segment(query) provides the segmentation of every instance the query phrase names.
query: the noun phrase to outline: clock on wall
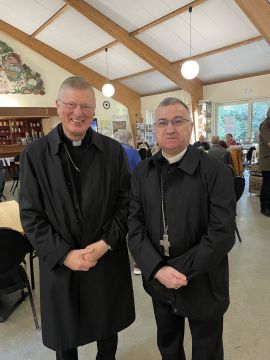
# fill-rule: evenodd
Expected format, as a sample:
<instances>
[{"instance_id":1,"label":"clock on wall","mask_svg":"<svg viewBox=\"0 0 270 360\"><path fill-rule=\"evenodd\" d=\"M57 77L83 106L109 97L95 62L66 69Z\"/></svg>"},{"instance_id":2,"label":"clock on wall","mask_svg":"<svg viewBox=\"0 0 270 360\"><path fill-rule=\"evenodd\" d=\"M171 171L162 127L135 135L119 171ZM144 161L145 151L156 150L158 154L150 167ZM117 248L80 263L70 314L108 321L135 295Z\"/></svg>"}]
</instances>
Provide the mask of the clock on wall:
<instances>
[{"instance_id":1,"label":"clock on wall","mask_svg":"<svg viewBox=\"0 0 270 360\"><path fill-rule=\"evenodd\" d=\"M109 101L105 101L103 102L103 106L105 109L109 109L110 107L110 102Z\"/></svg>"}]
</instances>

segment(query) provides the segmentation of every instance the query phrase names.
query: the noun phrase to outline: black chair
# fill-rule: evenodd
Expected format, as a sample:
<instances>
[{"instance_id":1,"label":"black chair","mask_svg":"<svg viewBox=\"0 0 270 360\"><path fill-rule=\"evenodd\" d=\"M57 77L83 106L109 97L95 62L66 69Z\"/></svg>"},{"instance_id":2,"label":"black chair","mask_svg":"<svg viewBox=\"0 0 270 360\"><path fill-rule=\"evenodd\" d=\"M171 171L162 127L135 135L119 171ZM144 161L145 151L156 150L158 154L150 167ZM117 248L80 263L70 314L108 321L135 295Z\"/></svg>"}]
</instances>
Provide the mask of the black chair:
<instances>
[{"instance_id":1,"label":"black chair","mask_svg":"<svg viewBox=\"0 0 270 360\"><path fill-rule=\"evenodd\" d=\"M1 203L2 199L6 200L6 199L3 193L4 191L5 183L5 179L3 167L2 169L1 166L2 161L0 161L0 201Z\"/></svg>"},{"instance_id":2,"label":"black chair","mask_svg":"<svg viewBox=\"0 0 270 360\"><path fill-rule=\"evenodd\" d=\"M15 193L15 191L19 184L19 167L15 162L11 162L10 165L8 163L6 159L4 159L5 165L7 170L9 174L9 175L13 181L10 191L12 194L13 196Z\"/></svg>"},{"instance_id":3,"label":"black chair","mask_svg":"<svg viewBox=\"0 0 270 360\"><path fill-rule=\"evenodd\" d=\"M238 201L241 197L244 191L245 187L245 178L240 176L235 176L234 179L234 190L237 203ZM240 236L238 228L237 229L237 225L235 222L235 228L237 236L238 236L239 242L242 242L242 240Z\"/></svg>"},{"instance_id":4,"label":"black chair","mask_svg":"<svg viewBox=\"0 0 270 360\"><path fill-rule=\"evenodd\" d=\"M251 146L247 152L246 157L246 161L245 165L250 165L251 163L253 151L257 149L255 148L257 147L253 146L252 147Z\"/></svg>"},{"instance_id":5,"label":"black chair","mask_svg":"<svg viewBox=\"0 0 270 360\"><path fill-rule=\"evenodd\" d=\"M0 228L0 322L4 322L13 311L21 302L25 300L27 294L29 298L36 329L38 329L39 325L36 311L31 289L28 277L22 265L21 265L27 253L31 252L32 248L28 240L18 231L8 228ZM21 292L20 297L16 296L16 302L13 298L12 304L8 303L9 297L10 294L17 295L19 291ZM27 293L25 293L25 289L27 289Z\"/></svg>"}]
</instances>

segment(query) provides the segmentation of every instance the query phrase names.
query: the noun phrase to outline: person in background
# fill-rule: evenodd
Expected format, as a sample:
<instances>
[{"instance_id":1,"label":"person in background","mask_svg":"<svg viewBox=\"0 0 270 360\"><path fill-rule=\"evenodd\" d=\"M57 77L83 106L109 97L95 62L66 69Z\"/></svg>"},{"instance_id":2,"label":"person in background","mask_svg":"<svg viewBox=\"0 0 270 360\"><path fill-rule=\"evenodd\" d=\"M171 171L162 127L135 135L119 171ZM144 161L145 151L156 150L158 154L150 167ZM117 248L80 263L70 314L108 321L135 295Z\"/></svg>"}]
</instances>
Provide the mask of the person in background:
<instances>
[{"instance_id":1,"label":"person in background","mask_svg":"<svg viewBox=\"0 0 270 360\"><path fill-rule=\"evenodd\" d=\"M211 143L212 145L208 152L208 155L224 162L231 165L232 164L231 155L226 149L220 145L220 141L219 136L213 136L211 140Z\"/></svg>"},{"instance_id":2,"label":"person in background","mask_svg":"<svg viewBox=\"0 0 270 360\"><path fill-rule=\"evenodd\" d=\"M114 139L121 143L127 155L130 171L132 173L140 162L141 158L137 150L131 147L130 145L132 140L132 136L130 132L126 130L120 130L114 134ZM136 275L141 275L141 271L139 267L138 267L136 263L134 263L133 268L133 273Z\"/></svg>"},{"instance_id":3,"label":"person in background","mask_svg":"<svg viewBox=\"0 0 270 360\"><path fill-rule=\"evenodd\" d=\"M91 129L91 125L96 105L94 90L88 81L80 77L72 76L64 81L60 87L56 103L57 110L61 123L47 135L28 145L21 155L20 166L20 212L21 220L25 233L38 253L40 268L40 279L42 334L44 345L56 351L56 360L78 360L77 347L97 341L97 360L115 360L119 331L129 326L135 319L134 301L126 239L130 181L125 152L118 142Z\"/></svg>"},{"instance_id":4,"label":"person in background","mask_svg":"<svg viewBox=\"0 0 270 360\"><path fill-rule=\"evenodd\" d=\"M134 173L133 172L138 164L140 163L141 159L139 154L138 151L131 146L132 138L132 137L131 133L127 130L118 130L114 135L114 139L118 141L123 147L127 156L130 173Z\"/></svg>"},{"instance_id":5,"label":"person in background","mask_svg":"<svg viewBox=\"0 0 270 360\"><path fill-rule=\"evenodd\" d=\"M260 195L260 199L261 213L266 216L270 218L270 106L265 119L260 125L259 130L260 131L259 136L259 167L262 173L262 180L263 178L262 185Z\"/></svg>"},{"instance_id":6,"label":"person in background","mask_svg":"<svg viewBox=\"0 0 270 360\"><path fill-rule=\"evenodd\" d=\"M237 143L235 139L234 141L232 134L228 133L227 135L226 133L226 142L228 147L233 145L237 145Z\"/></svg>"},{"instance_id":7,"label":"person in background","mask_svg":"<svg viewBox=\"0 0 270 360\"><path fill-rule=\"evenodd\" d=\"M193 145L194 146L197 148L201 149L205 151L208 151L210 149L210 145L206 140L204 135L200 135L199 140L200 141L196 141Z\"/></svg>"},{"instance_id":8,"label":"person in background","mask_svg":"<svg viewBox=\"0 0 270 360\"><path fill-rule=\"evenodd\" d=\"M129 230L128 241L130 250L142 272L144 288L151 295L157 327L157 342L163 360L186 360L183 344L185 323L185 318L188 318L192 339L192 360L223 360L223 352L222 334L223 328L223 316L229 305L228 253L235 243L235 200L233 178L230 169L221 162L216 160L189 144L193 125L187 105L175 98L167 98L160 103L155 114L155 125L157 140L161 150L151 158L141 162L132 175L129 220Z\"/></svg>"},{"instance_id":9,"label":"person in background","mask_svg":"<svg viewBox=\"0 0 270 360\"><path fill-rule=\"evenodd\" d=\"M160 149L158 145L158 143L157 143L153 145L151 149L151 152L152 156L156 154Z\"/></svg>"},{"instance_id":10,"label":"person in background","mask_svg":"<svg viewBox=\"0 0 270 360\"><path fill-rule=\"evenodd\" d=\"M149 144L147 142L143 141L139 141L137 144L137 149L141 158L141 160L143 160L147 158L152 156L151 150Z\"/></svg>"}]
</instances>

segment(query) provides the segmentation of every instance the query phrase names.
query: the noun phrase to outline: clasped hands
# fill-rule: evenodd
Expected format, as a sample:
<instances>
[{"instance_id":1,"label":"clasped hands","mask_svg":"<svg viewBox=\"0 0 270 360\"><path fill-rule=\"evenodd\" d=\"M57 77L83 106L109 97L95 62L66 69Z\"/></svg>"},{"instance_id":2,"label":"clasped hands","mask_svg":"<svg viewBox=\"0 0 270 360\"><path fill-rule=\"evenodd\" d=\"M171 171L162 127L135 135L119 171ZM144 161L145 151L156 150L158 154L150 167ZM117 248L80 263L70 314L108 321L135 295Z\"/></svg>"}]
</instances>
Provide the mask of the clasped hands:
<instances>
[{"instance_id":1,"label":"clasped hands","mask_svg":"<svg viewBox=\"0 0 270 360\"><path fill-rule=\"evenodd\" d=\"M67 255L63 263L66 266L72 270L77 271L87 271L95 266L100 258L108 251L108 246L104 240L100 240L96 242L89 245L83 249L79 249L71 250Z\"/></svg>"},{"instance_id":2,"label":"clasped hands","mask_svg":"<svg viewBox=\"0 0 270 360\"><path fill-rule=\"evenodd\" d=\"M164 266L158 270L154 277L156 279L161 283L167 288L172 289L178 289L183 286L187 285L188 281L185 275L178 271L174 268L170 266Z\"/></svg>"}]
</instances>

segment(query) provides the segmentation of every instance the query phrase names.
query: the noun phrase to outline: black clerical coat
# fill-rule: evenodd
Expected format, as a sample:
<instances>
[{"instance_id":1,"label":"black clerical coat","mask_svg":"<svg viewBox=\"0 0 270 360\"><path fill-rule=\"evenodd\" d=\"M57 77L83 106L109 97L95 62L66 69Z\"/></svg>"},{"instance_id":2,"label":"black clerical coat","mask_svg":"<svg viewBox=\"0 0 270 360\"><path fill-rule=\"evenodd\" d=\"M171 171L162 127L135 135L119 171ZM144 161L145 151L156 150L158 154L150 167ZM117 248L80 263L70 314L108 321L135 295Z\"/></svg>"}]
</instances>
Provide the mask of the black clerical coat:
<instances>
[{"instance_id":1,"label":"black clerical coat","mask_svg":"<svg viewBox=\"0 0 270 360\"><path fill-rule=\"evenodd\" d=\"M167 178L164 187L164 203L166 222L168 226L168 237L170 242L169 257L164 256L163 247L159 246L163 235L161 200L161 190L159 178L159 162L165 161L160 152L139 164L132 176L129 223L129 248L136 262L142 271L145 290L154 298L171 305L174 313L194 319L205 319L222 315L226 310L229 304L229 285L228 262L227 254L233 246L235 241L235 198L231 171L226 165L210 157L193 146L189 146L184 156L177 165L168 167ZM177 290L168 289L152 277L162 265L172 266L188 277L188 285Z\"/></svg>"},{"instance_id":2,"label":"black clerical coat","mask_svg":"<svg viewBox=\"0 0 270 360\"><path fill-rule=\"evenodd\" d=\"M26 234L38 253L40 266L40 282L43 344L54 350L72 348L97 340L106 338L130 325L135 318L131 277L126 242L126 226L129 196L129 176L125 154L120 144L109 138L93 131L91 141L86 147L87 154L84 158L81 169L82 209L83 219L79 219L71 195L72 186L66 178L66 167L72 166L63 152L62 141L57 127L46 136L30 144L21 155L20 166L21 187L20 192L20 212L22 224ZM61 263L69 250L82 248L103 238L112 248L100 259L95 267L86 272L71 270Z\"/></svg>"}]
</instances>

